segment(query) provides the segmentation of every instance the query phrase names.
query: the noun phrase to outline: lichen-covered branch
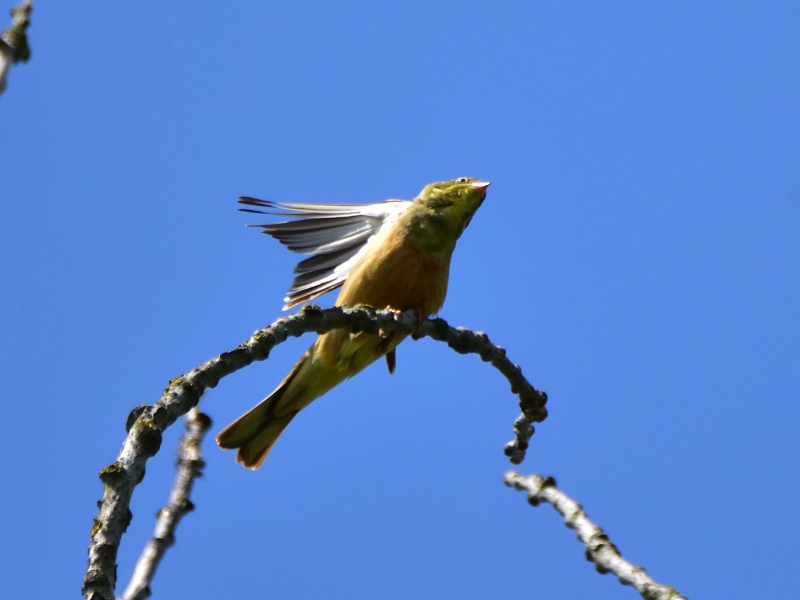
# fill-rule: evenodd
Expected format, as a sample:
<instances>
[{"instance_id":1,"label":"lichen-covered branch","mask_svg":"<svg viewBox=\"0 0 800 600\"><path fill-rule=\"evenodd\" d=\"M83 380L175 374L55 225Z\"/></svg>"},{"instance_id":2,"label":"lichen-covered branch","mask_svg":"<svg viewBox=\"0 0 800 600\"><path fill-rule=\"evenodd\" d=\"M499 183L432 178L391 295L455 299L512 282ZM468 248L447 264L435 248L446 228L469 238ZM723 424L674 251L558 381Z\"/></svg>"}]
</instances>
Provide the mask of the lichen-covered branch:
<instances>
[{"instance_id":1,"label":"lichen-covered branch","mask_svg":"<svg viewBox=\"0 0 800 600\"><path fill-rule=\"evenodd\" d=\"M134 569L131 579L120 600L143 600L150 597L150 585L157 569L167 549L174 544L177 526L184 515L195 509L189 497L196 478L201 477L205 464L202 458L201 446L204 435L211 426L211 419L196 408L190 410L186 418L186 431L179 444L176 477L166 506L159 511L153 536L146 545Z\"/></svg>"},{"instance_id":2,"label":"lichen-covered branch","mask_svg":"<svg viewBox=\"0 0 800 600\"><path fill-rule=\"evenodd\" d=\"M11 10L12 25L0 34L0 95L4 91L7 81L7 76L11 65L20 61L25 62L30 58L30 49L28 45L26 30L30 23L30 14L33 8L31 0L24 0L21 4Z\"/></svg>"},{"instance_id":3,"label":"lichen-covered branch","mask_svg":"<svg viewBox=\"0 0 800 600\"><path fill-rule=\"evenodd\" d=\"M687 600L676 589L656 583L647 573L643 567L634 565L622 558L617 548L610 541L602 529L590 520L580 504L558 489L553 478L536 475L525 477L514 471L508 471L504 477L505 483L521 491L526 491L530 505L537 506L542 502L550 503L562 516L568 528L575 530L577 537L585 546L587 560L592 561L600 574L614 573L623 585L631 585L647 600Z\"/></svg>"},{"instance_id":4,"label":"lichen-covered branch","mask_svg":"<svg viewBox=\"0 0 800 600\"><path fill-rule=\"evenodd\" d=\"M485 334L451 327L441 319L425 320L420 324L414 310L399 315L393 311L378 311L368 308L350 310L334 309L323 310L311 304L295 315L280 319L268 327L257 332L248 340L235 349L209 361L172 381L155 404L140 406L129 415L127 425L128 434L116 461L99 472L105 491L92 530L88 563L82 590L85 600L113 600L116 581L116 559L120 541L132 517L129 508L133 490L143 480L147 460L158 452L163 432L180 417L196 406L207 389L215 387L221 379L258 360L266 360L273 347L291 337L296 337L308 332L324 333L340 327L352 333L363 332L376 334L380 330L411 335L416 339L426 337L445 342L458 353L474 353L497 368L510 382L512 390L519 398L522 415L515 424L516 439L506 447L506 453L515 464L521 462L533 431L532 422L540 422L546 418L546 395L534 388L523 376L520 369L506 358L504 349L491 343Z\"/></svg>"}]
</instances>

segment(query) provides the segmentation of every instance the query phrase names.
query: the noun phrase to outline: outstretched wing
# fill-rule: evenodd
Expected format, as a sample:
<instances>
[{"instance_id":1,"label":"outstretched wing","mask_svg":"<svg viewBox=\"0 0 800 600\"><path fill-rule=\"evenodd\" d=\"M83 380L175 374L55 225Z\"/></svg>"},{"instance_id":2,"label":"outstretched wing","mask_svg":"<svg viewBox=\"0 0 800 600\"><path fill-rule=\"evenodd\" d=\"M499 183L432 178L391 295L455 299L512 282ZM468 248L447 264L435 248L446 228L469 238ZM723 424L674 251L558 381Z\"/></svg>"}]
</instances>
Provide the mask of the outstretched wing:
<instances>
[{"instance_id":1,"label":"outstretched wing","mask_svg":"<svg viewBox=\"0 0 800 600\"><path fill-rule=\"evenodd\" d=\"M412 202L403 200L392 200L370 205L334 204L278 203L243 196L238 203L263 209L239 209L245 212L283 216L297 220L266 224L249 225L259 227L294 252L311 255L299 263L294 270L295 277L285 299L284 311L342 286L353 267L363 257L368 242L380 229L392 223L409 208Z\"/></svg>"}]
</instances>

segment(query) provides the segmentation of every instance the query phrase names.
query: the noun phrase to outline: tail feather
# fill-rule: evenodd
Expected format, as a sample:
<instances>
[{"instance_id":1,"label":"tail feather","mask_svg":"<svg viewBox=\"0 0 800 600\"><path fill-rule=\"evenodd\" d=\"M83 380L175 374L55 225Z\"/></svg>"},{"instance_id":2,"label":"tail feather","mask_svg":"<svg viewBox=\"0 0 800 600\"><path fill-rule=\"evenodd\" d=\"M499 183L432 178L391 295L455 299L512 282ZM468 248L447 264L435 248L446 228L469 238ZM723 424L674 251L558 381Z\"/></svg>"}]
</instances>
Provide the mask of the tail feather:
<instances>
[{"instance_id":1,"label":"tail feather","mask_svg":"<svg viewBox=\"0 0 800 600\"><path fill-rule=\"evenodd\" d=\"M255 469L259 468L266 458L271 449L285 428L299 411L299 409L276 416L275 411L290 384L304 363L305 356L295 366L292 370L276 389L265 399L256 406L229 425L217 435L216 440L219 446L224 449L237 449L236 462L247 468Z\"/></svg>"},{"instance_id":2,"label":"tail feather","mask_svg":"<svg viewBox=\"0 0 800 600\"><path fill-rule=\"evenodd\" d=\"M255 470L261 466L275 443L285 428L299 411L295 411L283 417L264 423L261 429L257 430L255 434L237 448L236 462L241 464L245 467Z\"/></svg>"}]
</instances>

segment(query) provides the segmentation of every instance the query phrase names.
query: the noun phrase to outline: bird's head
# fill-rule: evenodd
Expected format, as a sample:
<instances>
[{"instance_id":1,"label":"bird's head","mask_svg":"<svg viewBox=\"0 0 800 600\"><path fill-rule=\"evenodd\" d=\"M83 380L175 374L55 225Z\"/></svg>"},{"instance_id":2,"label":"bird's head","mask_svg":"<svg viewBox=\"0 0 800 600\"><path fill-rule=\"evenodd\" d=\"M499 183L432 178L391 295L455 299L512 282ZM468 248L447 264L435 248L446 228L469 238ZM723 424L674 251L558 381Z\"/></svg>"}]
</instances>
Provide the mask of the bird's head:
<instances>
[{"instance_id":1,"label":"bird's head","mask_svg":"<svg viewBox=\"0 0 800 600\"><path fill-rule=\"evenodd\" d=\"M426 206L429 212L443 220L454 231L456 238L460 236L485 198L487 189L491 183L468 177L462 177L453 180L428 184L414 201Z\"/></svg>"}]
</instances>

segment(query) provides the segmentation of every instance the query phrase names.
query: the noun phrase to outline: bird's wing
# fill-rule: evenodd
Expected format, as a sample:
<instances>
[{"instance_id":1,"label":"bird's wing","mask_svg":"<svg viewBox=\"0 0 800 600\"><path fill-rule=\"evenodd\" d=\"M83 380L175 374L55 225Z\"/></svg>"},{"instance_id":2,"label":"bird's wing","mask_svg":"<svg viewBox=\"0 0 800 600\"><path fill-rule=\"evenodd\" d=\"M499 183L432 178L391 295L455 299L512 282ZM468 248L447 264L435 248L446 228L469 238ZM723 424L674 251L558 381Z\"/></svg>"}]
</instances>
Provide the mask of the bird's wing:
<instances>
[{"instance_id":1,"label":"bird's wing","mask_svg":"<svg viewBox=\"0 0 800 600\"><path fill-rule=\"evenodd\" d=\"M299 263L294 270L296 276L286 296L284 310L294 307L342 286L354 266L364 254L369 240L383 228L391 224L410 207L411 201L391 200L370 205L281 203L242 197L238 201L244 205L258 207L266 210L250 209L239 209L246 212L284 216L297 220L249 226L259 227L294 252L311 255Z\"/></svg>"}]
</instances>

